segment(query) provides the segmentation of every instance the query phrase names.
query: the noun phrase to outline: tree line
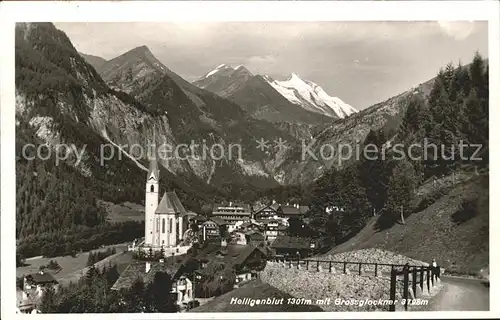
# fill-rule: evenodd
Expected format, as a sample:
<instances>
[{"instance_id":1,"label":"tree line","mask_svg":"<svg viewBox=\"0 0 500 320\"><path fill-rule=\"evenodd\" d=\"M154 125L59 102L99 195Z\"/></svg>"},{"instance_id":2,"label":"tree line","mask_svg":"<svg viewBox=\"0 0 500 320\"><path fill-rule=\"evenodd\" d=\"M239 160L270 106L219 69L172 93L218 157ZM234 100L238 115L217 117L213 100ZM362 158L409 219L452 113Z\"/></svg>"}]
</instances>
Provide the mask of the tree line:
<instances>
[{"instance_id":1,"label":"tree line","mask_svg":"<svg viewBox=\"0 0 500 320\"><path fill-rule=\"evenodd\" d=\"M113 248L109 248L105 251L90 252L87 261L86 266L91 266L100 261L112 255L116 254L116 249L114 246Z\"/></svg>"},{"instance_id":2,"label":"tree line","mask_svg":"<svg viewBox=\"0 0 500 320\"><path fill-rule=\"evenodd\" d=\"M138 279L134 282L130 288L119 291L111 290L111 288L119 277L118 271L116 265L110 265L101 270L91 266L84 277L77 282L60 288L56 291L52 288L48 288L42 297L39 308L42 313L109 313L170 312L177 312L177 308L175 296L169 294L169 290L172 286L172 280L168 274L160 272L156 273L154 279L151 283L145 284L142 280Z\"/></svg>"},{"instance_id":3,"label":"tree line","mask_svg":"<svg viewBox=\"0 0 500 320\"><path fill-rule=\"evenodd\" d=\"M372 217L378 216L377 225L378 229L385 229L402 220L414 211L411 202L415 188L430 177L446 175L463 166L472 165L484 167L489 165L488 146L488 64L477 52L468 66L448 64L445 69L440 70L433 82L427 99L420 94L409 94L400 106L406 110L400 126L394 136L387 136L384 129L370 131L363 143L377 146L377 150L385 150L388 141L404 144L405 155L402 159L389 149L385 159L362 156L360 160L345 168L330 170L316 181L312 188L311 209L309 213L310 227L301 232L320 239L321 246L326 249L345 241L361 230ZM461 140L464 144L482 144L481 160L475 161L471 158L474 149L465 149L465 157L458 157L458 146ZM445 151L414 149L411 159L408 153L409 147L416 143L422 144L425 138ZM327 207L336 208L330 214L324 213ZM418 151L421 155L427 150L427 157L418 157ZM449 155L456 152L454 159Z\"/></svg>"}]
</instances>

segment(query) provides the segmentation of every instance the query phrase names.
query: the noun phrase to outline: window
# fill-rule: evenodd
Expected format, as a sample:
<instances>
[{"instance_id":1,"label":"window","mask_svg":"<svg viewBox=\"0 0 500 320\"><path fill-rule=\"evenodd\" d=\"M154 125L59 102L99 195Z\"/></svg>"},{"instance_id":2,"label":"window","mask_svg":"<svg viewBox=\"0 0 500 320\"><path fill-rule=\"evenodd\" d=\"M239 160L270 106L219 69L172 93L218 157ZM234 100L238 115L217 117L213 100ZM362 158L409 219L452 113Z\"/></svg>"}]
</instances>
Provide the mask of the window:
<instances>
[{"instance_id":1,"label":"window","mask_svg":"<svg viewBox=\"0 0 500 320\"><path fill-rule=\"evenodd\" d=\"M151 185L150 190L150 192L155 192L154 189L154 185Z\"/></svg>"},{"instance_id":2,"label":"window","mask_svg":"<svg viewBox=\"0 0 500 320\"><path fill-rule=\"evenodd\" d=\"M163 218L162 221L162 233L165 233L165 218Z\"/></svg>"},{"instance_id":3,"label":"window","mask_svg":"<svg viewBox=\"0 0 500 320\"><path fill-rule=\"evenodd\" d=\"M170 218L169 229L169 233L172 233L172 230L173 220L174 219Z\"/></svg>"},{"instance_id":4,"label":"window","mask_svg":"<svg viewBox=\"0 0 500 320\"><path fill-rule=\"evenodd\" d=\"M159 232L160 226L160 220L158 217L156 220L156 231Z\"/></svg>"}]
</instances>

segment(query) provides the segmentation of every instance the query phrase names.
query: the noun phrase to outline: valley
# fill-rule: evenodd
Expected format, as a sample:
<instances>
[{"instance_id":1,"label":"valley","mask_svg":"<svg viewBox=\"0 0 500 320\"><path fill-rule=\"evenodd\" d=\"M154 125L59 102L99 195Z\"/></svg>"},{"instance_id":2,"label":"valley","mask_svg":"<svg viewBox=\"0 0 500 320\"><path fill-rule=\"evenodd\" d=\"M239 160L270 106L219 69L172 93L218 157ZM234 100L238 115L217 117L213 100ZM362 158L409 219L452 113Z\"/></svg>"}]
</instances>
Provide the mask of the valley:
<instances>
[{"instance_id":1,"label":"valley","mask_svg":"<svg viewBox=\"0 0 500 320\"><path fill-rule=\"evenodd\" d=\"M329 294L341 297L353 295L368 299L393 299L391 279L363 274L361 263L390 265L389 273L407 263L413 268L425 266L444 278L449 275L477 277L489 283L489 62L478 52L467 58L468 64L449 64L436 71L436 76L370 107L357 109L317 83L287 69L288 78L279 81L251 66L222 64L190 82L169 68L168 60L145 45L132 47L110 59L84 53L65 32L51 23L19 23L16 27L16 202L17 276L44 277L45 267L55 259L61 267L48 282L60 284L62 290L51 292L32 308L48 313L103 312L205 312L211 308L222 311L249 311L246 307L230 305L227 300L257 292L285 299L307 295L319 301ZM308 258L344 262L343 274L334 274L330 266L328 281L324 281L319 261L314 274L310 274ZM355 311L350 306L295 306L287 311ZM113 247L118 251L92 266L86 264L91 252ZM458 292L468 286L485 293L473 284L455 285L450 279L447 292ZM275 264L281 259L297 261L296 270ZM431 303L432 308L451 304L446 296ZM346 271L346 263L359 264L359 277L351 275L357 270ZM85 151L81 157L74 150L57 147L68 144ZM376 147L376 159L366 152L367 147ZM430 299L443 287L435 283ZM210 302L196 308L197 297ZM474 153L472 148L457 150L462 145L479 146ZM273 311L277 309L260 306L254 310ZM229 156L228 151L237 150L238 157ZM310 280L317 284L314 288L304 284ZM306 262L306 274L301 269L301 261ZM366 310L390 310L368 306ZM162 294L168 286L172 295ZM434 258L438 264L429 267Z\"/></svg>"}]
</instances>

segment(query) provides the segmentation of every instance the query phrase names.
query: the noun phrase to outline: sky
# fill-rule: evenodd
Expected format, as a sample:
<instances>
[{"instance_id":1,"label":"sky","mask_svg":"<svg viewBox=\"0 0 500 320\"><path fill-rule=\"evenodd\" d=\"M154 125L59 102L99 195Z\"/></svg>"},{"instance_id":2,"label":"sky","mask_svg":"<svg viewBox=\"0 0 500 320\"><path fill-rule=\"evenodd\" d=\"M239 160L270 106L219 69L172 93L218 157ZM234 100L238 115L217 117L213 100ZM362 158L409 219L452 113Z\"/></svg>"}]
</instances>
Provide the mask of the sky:
<instances>
[{"instance_id":1,"label":"sky","mask_svg":"<svg viewBox=\"0 0 500 320\"><path fill-rule=\"evenodd\" d=\"M64 31L78 51L110 59L138 46L147 45L155 56L170 69L189 81L194 81L223 63L234 66L244 65L254 74L268 75L277 80L285 80L292 72L321 86L330 96L336 96L359 110L390 98L435 76L441 67L450 62L457 63L461 61L465 64L471 61L475 51L479 51L483 57L488 57L488 24L482 21L449 21L409 22L405 21L387 22L371 21L341 22L332 21L328 22L268 22L167 23L55 23L56 27Z\"/></svg>"}]
</instances>

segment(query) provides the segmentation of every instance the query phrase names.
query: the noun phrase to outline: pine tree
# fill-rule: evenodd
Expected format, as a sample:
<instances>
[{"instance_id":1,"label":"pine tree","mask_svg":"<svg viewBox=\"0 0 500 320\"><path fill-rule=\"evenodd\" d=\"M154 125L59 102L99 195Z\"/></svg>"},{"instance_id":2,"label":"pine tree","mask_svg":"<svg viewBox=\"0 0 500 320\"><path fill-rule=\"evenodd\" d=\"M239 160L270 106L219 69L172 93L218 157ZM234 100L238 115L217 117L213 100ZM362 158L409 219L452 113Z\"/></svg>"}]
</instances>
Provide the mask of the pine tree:
<instances>
[{"instance_id":1,"label":"pine tree","mask_svg":"<svg viewBox=\"0 0 500 320\"><path fill-rule=\"evenodd\" d=\"M136 279L133 283L131 287L123 293L123 297L125 304L125 312L138 313L146 311L145 292L145 288L144 283L141 279Z\"/></svg>"},{"instance_id":2,"label":"pine tree","mask_svg":"<svg viewBox=\"0 0 500 320\"><path fill-rule=\"evenodd\" d=\"M382 130L377 131L370 130L364 142L364 147L367 152L366 156L363 153L359 167L359 180L364 188L368 200L376 211L382 209L386 200L387 176L385 173L385 160L383 154L383 146L387 139L386 138ZM369 152L367 151L372 151L379 150L376 152Z\"/></svg>"},{"instance_id":3,"label":"pine tree","mask_svg":"<svg viewBox=\"0 0 500 320\"><path fill-rule=\"evenodd\" d=\"M482 98L487 98L488 93L484 75L485 73L485 65L484 61L478 51L475 54L469 70L470 73L471 87L475 89L480 100Z\"/></svg>"},{"instance_id":4,"label":"pine tree","mask_svg":"<svg viewBox=\"0 0 500 320\"><path fill-rule=\"evenodd\" d=\"M172 288L172 281L170 277L167 273L161 272L157 272L154 277L154 280L148 286L145 293L146 299L146 305L148 306L149 312L153 312L168 313L177 312L177 306L171 294L165 293L165 288Z\"/></svg>"},{"instance_id":5,"label":"pine tree","mask_svg":"<svg viewBox=\"0 0 500 320\"><path fill-rule=\"evenodd\" d=\"M405 160L396 161L389 182L387 203L384 212L379 221L378 226L382 229L389 227L399 219L401 215L401 209L405 214L405 218L410 211L411 213L410 202L413 196L414 189L416 185L415 181L417 180L414 169L411 163Z\"/></svg>"},{"instance_id":6,"label":"pine tree","mask_svg":"<svg viewBox=\"0 0 500 320\"><path fill-rule=\"evenodd\" d=\"M40 311L43 313L53 313L57 312L56 294L55 290L52 286L48 286L50 287L45 288L42 297L40 305Z\"/></svg>"},{"instance_id":7,"label":"pine tree","mask_svg":"<svg viewBox=\"0 0 500 320\"><path fill-rule=\"evenodd\" d=\"M399 130L399 137L405 141L411 137L416 133L421 130L425 112L427 111L425 107L425 103L419 95L413 95L408 99L406 112L402 120L401 126Z\"/></svg>"},{"instance_id":8,"label":"pine tree","mask_svg":"<svg viewBox=\"0 0 500 320\"><path fill-rule=\"evenodd\" d=\"M455 101L457 93L456 86L454 85L455 79L455 68L452 62L451 62L447 64L447 65L444 72L444 77L446 82L445 85L446 90L451 101Z\"/></svg>"}]
</instances>

